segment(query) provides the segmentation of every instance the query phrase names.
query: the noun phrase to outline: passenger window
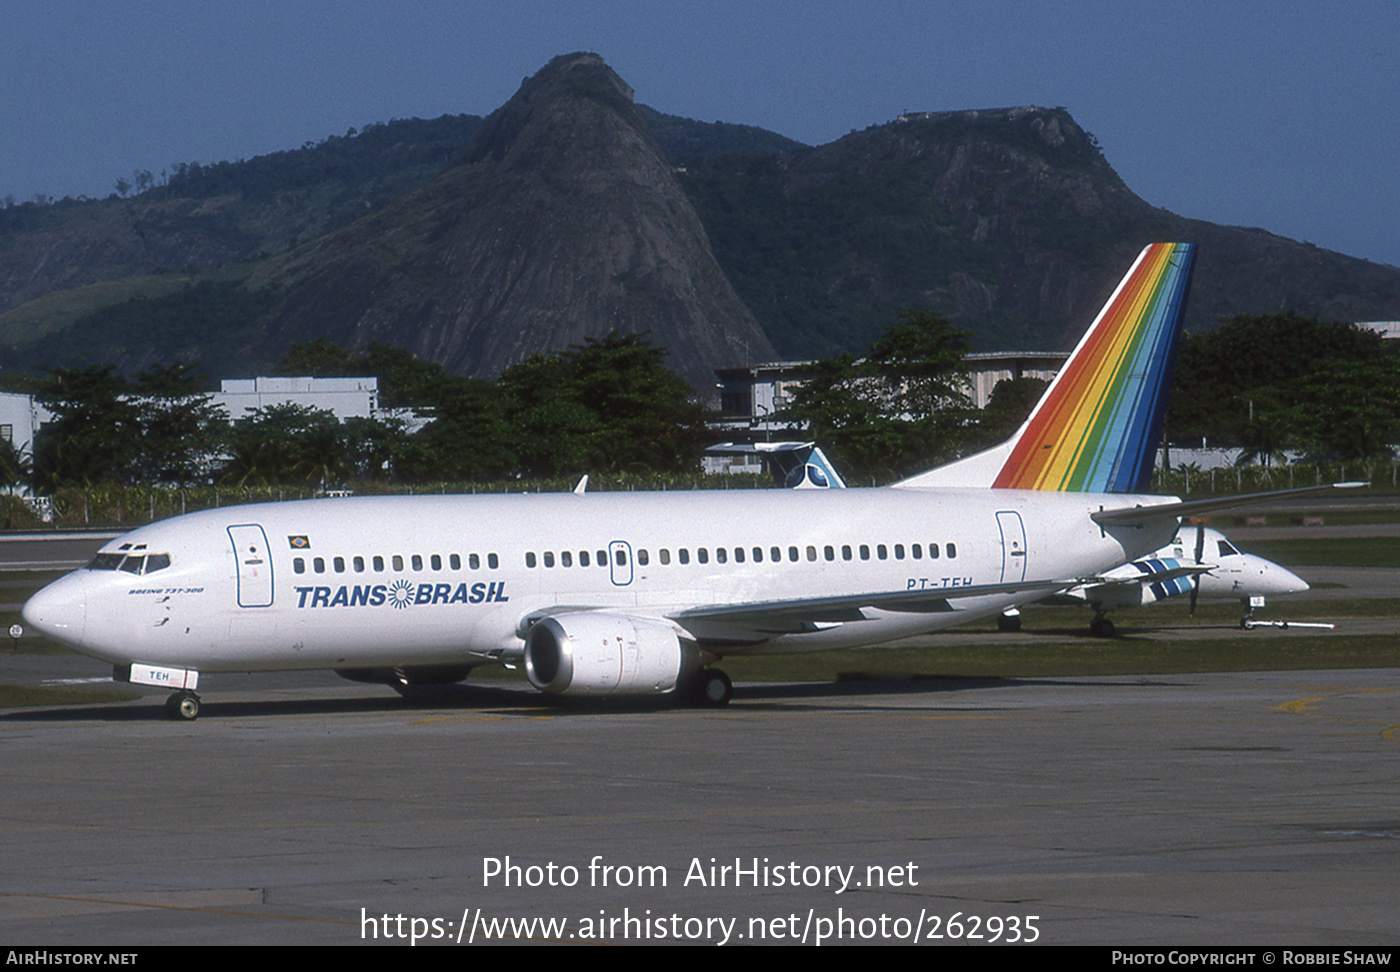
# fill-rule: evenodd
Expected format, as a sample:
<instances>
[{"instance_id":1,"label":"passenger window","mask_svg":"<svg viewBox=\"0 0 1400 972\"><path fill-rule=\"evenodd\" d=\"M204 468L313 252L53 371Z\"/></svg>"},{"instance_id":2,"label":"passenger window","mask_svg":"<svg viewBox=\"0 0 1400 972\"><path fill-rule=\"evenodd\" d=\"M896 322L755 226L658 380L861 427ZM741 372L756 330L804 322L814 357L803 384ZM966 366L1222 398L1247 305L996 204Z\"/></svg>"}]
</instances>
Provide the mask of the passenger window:
<instances>
[{"instance_id":1,"label":"passenger window","mask_svg":"<svg viewBox=\"0 0 1400 972\"><path fill-rule=\"evenodd\" d=\"M696 554L698 563L703 564L709 563L708 562L709 557L707 548L697 548L697 554Z\"/></svg>"},{"instance_id":2,"label":"passenger window","mask_svg":"<svg viewBox=\"0 0 1400 972\"><path fill-rule=\"evenodd\" d=\"M727 563L727 552L726 548L721 547L716 549L716 559L719 564Z\"/></svg>"},{"instance_id":3,"label":"passenger window","mask_svg":"<svg viewBox=\"0 0 1400 972\"><path fill-rule=\"evenodd\" d=\"M957 549L955 543L948 543L946 546L946 553L948 558L955 558L957 555Z\"/></svg>"},{"instance_id":4,"label":"passenger window","mask_svg":"<svg viewBox=\"0 0 1400 972\"><path fill-rule=\"evenodd\" d=\"M567 568L572 566L572 553L568 551L564 551L560 553L560 562L561 566Z\"/></svg>"},{"instance_id":5,"label":"passenger window","mask_svg":"<svg viewBox=\"0 0 1400 972\"><path fill-rule=\"evenodd\" d=\"M580 566L585 567L590 566L590 555L588 551L584 550L579 552L579 560Z\"/></svg>"},{"instance_id":6,"label":"passenger window","mask_svg":"<svg viewBox=\"0 0 1400 972\"><path fill-rule=\"evenodd\" d=\"M859 546L859 551L860 559L864 561L870 559L870 549L868 545L863 544Z\"/></svg>"},{"instance_id":7,"label":"passenger window","mask_svg":"<svg viewBox=\"0 0 1400 972\"><path fill-rule=\"evenodd\" d=\"M401 572L404 570L404 561L402 555L392 555L392 566L394 571Z\"/></svg>"},{"instance_id":8,"label":"passenger window","mask_svg":"<svg viewBox=\"0 0 1400 972\"><path fill-rule=\"evenodd\" d=\"M431 569L435 571L440 571L442 567L441 555L433 554L430 559Z\"/></svg>"},{"instance_id":9,"label":"passenger window","mask_svg":"<svg viewBox=\"0 0 1400 972\"><path fill-rule=\"evenodd\" d=\"M781 562L782 558L781 548L774 546L770 548L770 560L775 563Z\"/></svg>"},{"instance_id":10,"label":"passenger window","mask_svg":"<svg viewBox=\"0 0 1400 972\"><path fill-rule=\"evenodd\" d=\"M549 568L554 567L555 561L553 552L543 552L543 561L544 567Z\"/></svg>"},{"instance_id":11,"label":"passenger window","mask_svg":"<svg viewBox=\"0 0 1400 972\"><path fill-rule=\"evenodd\" d=\"M449 562L451 570L458 571L461 569L461 560L460 555L454 553L450 555Z\"/></svg>"},{"instance_id":12,"label":"passenger window","mask_svg":"<svg viewBox=\"0 0 1400 972\"><path fill-rule=\"evenodd\" d=\"M921 544L916 543L911 545L911 551L912 559L917 560L922 559L922 548Z\"/></svg>"},{"instance_id":13,"label":"passenger window","mask_svg":"<svg viewBox=\"0 0 1400 972\"><path fill-rule=\"evenodd\" d=\"M413 571L421 571L423 568L423 559L421 555L414 554L411 559L412 567Z\"/></svg>"},{"instance_id":14,"label":"passenger window","mask_svg":"<svg viewBox=\"0 0 1400 972\"><path fill-rule=\"evenodd\" d=\"M473 553L468 556L468 565L471 570L480 570L480 559L478 554Z\"/></svg>"},{"instance_id":15,"label":"passenger window","mask_svg":"<svg viewBox=\"0 0 1400 972\"><path fill-rule=\"evenodd\" d=\"M659 557L661 565L669 565L670 561L670 553L668 548L662 548L659 552Z\"/></svg>"},{"instance_id":16,"label":"passenger window","mask_svg":"<svg viewBox=\"0 0 1400 972\"><path fill-rule=\"evenodd\" d=\"M499 561L497 554L493 552L494 553L489 553L487 559L488 567L493 570L498 569Z\"/></svg>"},{"instance_id":17,"label":"passenger window","mask_svg":"<svg viewBox=\"0 0 1400 972\"><path fill-rule=\"evenodd\" d=\"M680 548L678 551L678 560L681 565L685 565L689 563L689 553L687 548Z\"/></svg>"},{"instance_id":18,"label":"passenger window","mask_svg":"<svg viewBox=\"0 0 1400 972\"><path fill-rule=\"evenodd\" d=\"M929 559L938 559L940 555L938 543L931 543L929 546Z\"/></svg>"},{"instance_id":19,"label":"passenger window","mask_svg":"<svg viewBox=\"0 0 1400 972\"><path fill-rule=\"evenodd\" d=\"M796 563L799 559L799 552L797 546L790 546L788 549L789 560Z\"/></svg>"},{"instance_id":20,"label":"passenger window","mask_svg":"<svg viewBox=\"0 0 1400 972\"><path fill-rule=\"evenodd\" d=\"M377 555L373 557L373 569L377 572L383 572L385 568L385 562L383 557Z\"/></svg>"},{"instance_id":21,"label":"passenger window","mask_svg":"<svg viewBox=\"0 0 1400 972\"><path fill-rule=\"evenodd\" d=\"M361 556L355 556L353 559L353 566L356 573L365 572L365 559Z\"/></svg>"},{"instance_id":22,"label":"passenger window","mask_svg":"<svg viewBox=\"0 0 1400 972\"><path fill-rule=\"evenodd\" d=\"M325 572L325 563L324 559L320 557L313 558L313 568L315 572L319 574Z\"/></svg>"},{"instance_id":23,"label":"passenger window","mask_svg":"<svg viewBox=\"0 0 1400 972\"><path fill-rule=\"evenodd\" d=\"M298 557L293 559L293 569L296 574L301 574L305 573L305 562L303 558Z\"/></svg>"},{"instance_id":24,"label":"passenger window","mask_svg":"<svg viewBox=\"0 0 1400 972\"><path fill-rule=\"evenodd\" d=\"M345 561L343 557L338 556L333 559L333 565L335 573L341 573L345 572Z\"/></svg>"},{"instance_id":25,"label":"passenger window","mask_svg":"<svg viewBox=\"0 0 1400 972\"><path fill-rule=\"evenodd\" d=\"M617 566L625 566L627 562L627 554L625 550L619 548L614 555L614 559Z\"/></svg>"},{"instance_id":26,"label":"passenger window","mask_svg":"<svg viewBox=\"0 0 1400 972\"><path fill-rule=\"evenodd\" d=\"M526 552L525 557L525 563L528 568L534 568L536 565L536 556L534 552Z\"/></svg>"},{"instance_id":27,"label":"passenger window","mask_svg":"<svg viewBox=\"0 0 1400 972\"><path fill-rule=\"evenodd\" d=\"M817 552L815 546L808 545L806 549L806 554L808 562L815 562L817 559Z\"/></svg>"},{"instance_id":28,"label":"passenger window","mask_svg":"<svg viewBox=\"0 0 1400 972\"><path fill-rule=\"evenodd\" d=\"M878 544L876 550L878 559L883 560L888 559L888 550L887 546L883 544Z\"/></svg>"},{"instance_id":29,"label":"passenger window","mask_svg":"<svg viewBox=\"0 0 1400 972\"><path fill-rule=\"evenodd\" d=\"M596 562L599 567L604 567L608 566L607 552L604 550L600 550L596 552Z\"/></svg>"},{"instance_id":30,"label":"passenger window","mask_svg":"<svg viewBox=\"0 0 1400 972\"><path fill-rule=\"evenodd\" d=\"M842 553L842 559L846 561L852 560L853 556L852 546L848 545L843 545L841 549Z\"/></svg>"},{"instance_id":31,"label":"passenger window","mask_svg":"<svg viewBox=\"0 0 1400 972\"><path fill-rule=\"evenodd\" d=\"M762 548L756 546L752 548L753 559L755 563L762 563L764 558Z\"/></svg>"},{"instance_id":32,"label":"passenger window","mask_svg":"<svg viewBox=\"0 0 1400 972\"><path fill-rule=\"evenodd\" d=\"M903 560L905 556L905 550L903 544L896 544L894 547L894 555L896 560Z\"/></svg>"},{"instance_id":33,"label":"passenger window","mask_svg":"<svg viewBox=\"0 0 1400 972\"><path fill-rule=\"evenodd\" d=\"M649 556L646 549L639 549L637 552L637 562L639 566L647 566L649 562Z\"/></svg>"},{"instance_id":34,"label":"passenger window","mask_svg":"<svg viewBox=\"0 0 1400 972\"><path fill-rule=\"evenodd\" d=\"M734 559L736 563L745 563L745 550L741 547L736 547L733 552L734 554Z\"/></svg>"}]
</instances>

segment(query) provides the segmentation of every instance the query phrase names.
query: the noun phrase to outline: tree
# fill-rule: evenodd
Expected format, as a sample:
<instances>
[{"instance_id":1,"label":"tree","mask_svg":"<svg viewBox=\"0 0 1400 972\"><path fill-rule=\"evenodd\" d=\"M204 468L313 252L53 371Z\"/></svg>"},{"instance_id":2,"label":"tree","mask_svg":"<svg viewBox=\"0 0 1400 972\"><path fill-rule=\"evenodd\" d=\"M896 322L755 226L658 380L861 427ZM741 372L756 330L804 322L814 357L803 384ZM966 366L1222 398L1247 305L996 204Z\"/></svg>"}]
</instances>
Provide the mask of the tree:
<instances>
[{"instance_id":1,"label":"tree","mask_svg":"<svg viewBox=\"0 0 1400 972\"><path fill-rule=\"evenodd\" d=\"M991 447L1007 440L1024 423L1048 387L1048 382L1043 379L1032 377L1001 379L993 389L986 406L978 416L969 444L974 451Z\"/></svg>"},{"instance_id":2,"label":"tree","mask_svg":"<svg viewBox=\"0 0 1400 972\"><path fill-rule=\"evenodd\" d=\"M667 350L651 344L645 335L611 333L602 339L589 338L562 355L569 368L568 384L572 401L592 413L594 422L583 470L610 470L675 471L696 466L705 441L703 408L690 400L690 385L662 364Z\"/></svg>"},{"instance_id":3,"label":"tree","mask_svg":"<svg viewBox=\"0 0 1400 972\"><path fill-rule=\"evenodd\" d=\"M341 346L324 339L316 339L309 342L293 343L287 352L272 368L272 374L282 376L337 377L368 375L363 362L357 355Z\"/></svg>"},{"instance_id":4,"label":"tree","mask_svg":"<svg viewBox=\"0 0 1400 972\"><path fill-rule=\"evenodd\" d=\"M1285 450L1307 450L1320 457L1354 460L1385 455L1400 438L1397 404L1400 398L1400 354L1383 344L1379 334L1353 325L1321 322L1289 312L1265 316L1239 315L1211 333L1185 336L1166 425L1170 441L1195 441L1206 438L1217 444L1243 447L1248 458L1278 456Z\"/></svg>"},{"instance_id":5,"label":"tree","mask_svg":"<svg viewBox=\"0 0 1400 972\"><path fill-rule=\"evenodd\" d=\"M341 480L345 473L345 449L340 434L340 425L333 412L294 404L281 404L258 409L234 422L229 441L230 458L221 471L221 480L232 485L274 485L288 483L328 485Z\"/></svg>"},{"instance_id":6,"label":"tree","mask_svg":"<svg viewBox=\"0 0 1400 972\"><path fill-rule=\"evenodd\" d=\"M527 474L546 477L575 472L587 466L593 436L598 432L599 424L595 413L579 401L573 382L573 366L561 355L537 353L504 371L499 381L506 417L515 438L518 470Z\"/></svg>"},{"instance_id":7,"label":"tree","mask_svg":"<svg viewBox=\"0 0 1400 972\"><path fill-rule=\"evenodd\" d=\"M465 479L482 479L498 477L513 471L516 465L515 438L506 420L504 404L496 388L488 381L460 379L444 390L434 410L434 420L413 437L400 469L408 478L422 480Z\"/></svg>"},{"instance_id":8,"label":"tree","mask_svg":"<svg viewBox=\"0 0 1400 972\"><path fill-rule=\"evenodd\" d=\"M28 482L32 476L33 470L29 455L25 451L18 448L7 438L0 437L0 488L9 491Z\"/></svg>"},{"instance_id":9,"label":"tree","mask_svg":"<svg viewBox=\"0 0 1400 972\"><path fill-rule=\"evenodd\" d=\"M34 460L37 480L42 488L53 489L61 486L128 481L133 477L141 440L140 409L129 399L130 385L109 366L75 370L51 369L41 381L35 398L51 412L54 418L43 426L36 437Z\"/></svg>"},{"instance_id":10,"label":"tree","mask_svg":"<svg viewBox=\"0 0 1400 972\"><path fill-rule=\"evenodd\" d=\"M889 479L915 472L943 459L952 458L964 438L971 405L963 359L969 349L967 333L954 329L945 317L928 311L904 312L860 360L847 354L815 363L813 378L800 387L785 415L807 422L810 436L822 443L838 466L851 470L853 475Z\"/></svg>"},{"instance_id":11,"label":"tree","mask_svg":"<svg viewBox=\"0 0 1400 972\"><path fill-rule=\"evenodd\" d=\"M224 449L229 426L225 413L213 404L212 396L205 388L205 380L197 375L195 365L173 364L153 367L139 374L134 391L142 428L143 444L138 459L139 478L146 482L172 485L182 488L207 477L216 459Z\"/></svg>"}]
</instances>

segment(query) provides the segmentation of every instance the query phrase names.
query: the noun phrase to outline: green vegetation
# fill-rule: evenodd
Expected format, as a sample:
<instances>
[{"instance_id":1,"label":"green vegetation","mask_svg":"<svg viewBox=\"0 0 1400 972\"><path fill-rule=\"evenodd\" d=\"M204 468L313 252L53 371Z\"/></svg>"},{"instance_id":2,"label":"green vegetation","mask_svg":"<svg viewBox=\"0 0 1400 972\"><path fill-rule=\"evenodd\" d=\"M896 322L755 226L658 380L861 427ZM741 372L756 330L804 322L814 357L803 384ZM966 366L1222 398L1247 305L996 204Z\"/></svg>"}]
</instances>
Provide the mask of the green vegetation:
<instances>
[{"instance_id":1,"label":"green vegetation","mask_svg":"<svg viewBox=\"0 0 1400 972\"><path fill-rule=\"evenodd\" d=\"M129 374L152 364L199 360L216 373L228 377L256 374L265 363L248 351L259 344L272 295L244 288L242 280L202 279L154 297L139 294L126 301L101 307L62 330L55 330L15 349L5 365L10 369L81 368L96 360L111 362Z\"/></svg>"},{"instance_id":2,"label":"green vegetation","mask_svg":"<svg viewBox=\"0 0 1400 972\"><path fill-rule=\"evenodd\" d=\"M812 378L794 390L794 402L779 416L807 423L807 435L817 440L850 482L890 481L921 471L979 446L989 436L998 436L1022 422L1036 399L1024 396L1024 383L1013 386L998 399L996 407L979 414L972 407L964 358L969 348L967 333L954 329L946 318L930 311L907 311L858 359L849 354L814 362Z\"/></svg>"},{"instance_id":3,"label":"green vegetation","mask_svg":"<svg viewBox=\"0 0 1400 972\"><path fill-rule=\"evenodd\" d=\"M429 423L411 436L400 418L336 420L332 413L293 405L266 407L229 424L212 404L192 366L154 366L128 382L112 368L52 369L30 386L55 417L38 434L31 470L24 457L0 450L0 471L11 483L30 480L52 497L61 522L120 522L133 508L168 511L177 494L181 513L199 502L193 487L218 483L226 492L263 488L314 490L356 484L488 483L495 480L575 479L583 473L692 479L705 439L703 410L690 401L690 387L661 364L665 353L637 335L612 335L557 354L533 356L505 371L497 383L455 377L402 351L377 344L359 355L322 341L295 346L276 371L376 375L382 380L382 404L410 406ZM23 523L22 506L0 505L5 522ZM158 487L133 495L131 488Z\"/></svg>"},{"instance_id":4,"label":"green vegetation","mask_svg":"<svg viewBox=\"0 0 1400 972\"><path fill-rule=\"evenodd\" d=\"M1243 447L1245 460L1267 466L1280 462L1285 451L1303 451L1318 458L1348 462L1390 457L1393 445L1400 440L1400 352L1374 332L1349 324L1325 323L1287 312L1267 316L1239 315L1211 332L1184 337L1167 423L1167 438L1175 443L1208 440L1213 444Z\"/></svg>"},{"instance_id":5,"label":"green vegetation","mask_svg":"<svg viewBox=\"0 0 1400 972\"><path fill-rule=\"evenodd\" d=\"M200 277L182 274L159 274L124 278L56 292L29 302L0 315L0 341L7 345L26 345L49 334L61 332L99 311L140 298L148 301L157 300L194 284ZM7 369L15 366L7 363Z\"/></svg>"}]
</instances>

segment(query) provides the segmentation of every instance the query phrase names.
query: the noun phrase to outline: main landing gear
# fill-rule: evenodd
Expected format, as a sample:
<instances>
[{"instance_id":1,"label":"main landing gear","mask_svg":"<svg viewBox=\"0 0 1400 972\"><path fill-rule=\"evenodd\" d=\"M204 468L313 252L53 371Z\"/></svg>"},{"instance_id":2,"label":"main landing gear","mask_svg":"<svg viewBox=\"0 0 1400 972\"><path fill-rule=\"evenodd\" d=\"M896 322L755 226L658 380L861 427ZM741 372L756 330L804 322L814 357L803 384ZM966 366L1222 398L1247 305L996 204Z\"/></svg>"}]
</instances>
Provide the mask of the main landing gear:
<instances>
[{"instance_id":1,"label":"main landing gear","mask_svg":"<svg viewBox=\"0 0 1400 972\"><path fill-rule=\"evenodd\" d=\"M182 690L174 693L167 698L165 705L166 716L172 720L191 721L197 718L200 708L200 698L195 692L188 690Z\"/></svg>"},{"instance_id":2,"label":"main landing gear","mask_svg":"<svg viewBox=\"0 0 1400 972\"><path fill-rule=\"evenodd\" d=\"M732 696L732 683L728 675L720 669L709 668L699 671L693 697L698 704L705 707L721 707L728 704Z\"/></svg>"},{"instance_id":3,"label":"main landing gear","mask_svg":"<svg viewBox=\"0 0 1400 972\"><path fill-rule=\"evenodd\" d=\"M1091 635L1095 637L1102 637L1106 638L1113 637L1116 629L1112 621L1106 618L1101 612L1094 617L1089 626Z\"/></svg>"}]
</instances>

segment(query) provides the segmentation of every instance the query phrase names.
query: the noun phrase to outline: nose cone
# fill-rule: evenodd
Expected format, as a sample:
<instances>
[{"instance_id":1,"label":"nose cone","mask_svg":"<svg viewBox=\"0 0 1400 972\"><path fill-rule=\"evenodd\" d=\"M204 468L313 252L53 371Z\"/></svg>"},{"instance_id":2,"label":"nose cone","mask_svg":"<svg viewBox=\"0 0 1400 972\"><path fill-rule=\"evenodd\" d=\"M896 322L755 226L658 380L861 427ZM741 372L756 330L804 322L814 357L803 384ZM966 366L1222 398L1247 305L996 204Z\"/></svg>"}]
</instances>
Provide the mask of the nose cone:
<instances>
[{"instance_id":1,"label":"nose cone","mask_svg":"<svg viewBox=\"0 0 1400 972\"><path fill-rule=\"evenodd\" d=\"M86 622L86 586L80 572L63 577L40 590L27 601L22 610L24 622L45 635L71 645L82 645Z\"/></svg>"},{"instance_id":2,"label":"nose cone","mask_svg":"<svg viewBox=\"0 0 1400 972\"><path fill-rule=\"evenodd\" d=\"M1300 593L1309 590L1308 583L1287 569L1275 563L1268 561L1263 561L1262 582L1267 589L1267 593L1276 594Z\"/></svg>"}]
</instances>

